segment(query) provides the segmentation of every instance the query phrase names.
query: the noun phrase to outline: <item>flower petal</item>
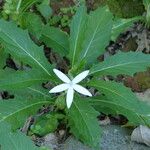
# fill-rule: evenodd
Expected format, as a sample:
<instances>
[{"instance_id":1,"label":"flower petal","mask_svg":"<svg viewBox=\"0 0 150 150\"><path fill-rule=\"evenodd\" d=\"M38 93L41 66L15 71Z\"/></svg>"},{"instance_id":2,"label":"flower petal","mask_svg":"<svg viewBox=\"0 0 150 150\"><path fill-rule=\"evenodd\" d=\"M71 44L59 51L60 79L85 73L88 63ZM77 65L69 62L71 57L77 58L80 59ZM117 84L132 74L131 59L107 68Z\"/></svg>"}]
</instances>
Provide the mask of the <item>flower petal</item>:
<instances>
[{"instance_id":1,"label":"flower petal","mask_svg":"<svg viewBox=\"0 0 150 150\"><path fill-rule=\"evenodd\" d=\"M75 91L76 91L81 94L88 96L90 96L91 98L92 95L87 89L77 84L76 83L73 87Z\"/></svg>"},{"instance_id":2,"label":"flower petal","mask_svg":"<svg viewBox=\"0 0 150 150\"><path fill-rule=\"evenodd\" d=\"M67 92L67 96L66 101L68 109L70 108L73 101L74 93L74 92L73 88L69 88Z\"/></svg>"},{"instance_id":3,"label":"flower petal","mask_svg":"<svg viewBox=\"0 0 150 150\"><path fill-rule=\"evenodd\" d=\"M75 77L72 82L74 83L78 83L84 79L89 73L89 70L85 71L84 71Z\"/></svg>"},{"instance_id":4,"label":"flower petal","mask_svg":"<svg viewBox=\"0 0 150 150\"><path fill-rule=\"evenodd\" d=\"M66 90L70 87L69 86L68 84L61 84L57 86L56 86L49 91L49 93L58 93Z\"/></svg>"},{"instance_id":5,"label":"flower petal","mask_svg":"<svg viewBox=\"0 0 150 150\"><path fill-rule=\"evenodd\" d=\"M56 69L53 69L54 73L64 82L66 83L70 83L70 79L63 73L60 71Z\"/></svg>"}]
</instances>

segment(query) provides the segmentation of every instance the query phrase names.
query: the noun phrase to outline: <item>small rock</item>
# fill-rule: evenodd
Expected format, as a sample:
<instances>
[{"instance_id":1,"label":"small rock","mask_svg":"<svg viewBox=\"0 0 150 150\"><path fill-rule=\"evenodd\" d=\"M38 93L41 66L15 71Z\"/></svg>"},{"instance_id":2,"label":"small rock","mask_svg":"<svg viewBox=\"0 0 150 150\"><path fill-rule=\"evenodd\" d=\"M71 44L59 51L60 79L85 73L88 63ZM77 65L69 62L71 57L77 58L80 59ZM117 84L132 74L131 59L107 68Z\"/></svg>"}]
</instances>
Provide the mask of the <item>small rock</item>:
<instances>
[{"instance_id":1,"label":"small rock","mask_svg":"<svg viewBox=\"0 0 150 150\"><path fill-rule=\"evenodd\" d=\"M65 134L66 133L65 130L59 130L59 135L61 139Z\"/></svg>"},{"instance_id":2,"label":"small rock","mask_svg":"<svg viewBox=\"0 0 150 150\"><path fill-rule=\"evenodd\" d=\"M149 103L150 105L150 89L149 89L144 92L140 93L136 93L136 94L139 98L141 100Z\"/></svg>"},{"instance_id":3,"label":"small rock","mask_svg":"<svg viewBox=\"0 0 150 150\"><path fill-rule=\"evenodd\" d=\"M44 137L44 141L41 146L44 146L48 148L53 150L58 149L59 145L58 144L58 140L57 136L53 133L51 133L49 134Z\"/></svg>"},{"instance_id":4,"label":"small rock","mask_svg":"<svg viewBox=\"0 0 150 150\"><path fill-rule=\"evenodd\" d=\"M135 129L134 130L132 133L131 138L131 140L136 142L146 144L148 146L150 146L150 128L149 128L145 126L141 125Z\"/></svg>"},{"instance_id":5,"label":"small rock","mask_svg":"<svg viewBox=\"0 0 150 150\"><path fill-rule=\"evenodd\" d=\"M113 125L107 125L105 126L101 126L103 133L102 138L100 140L100 150L150 150L150 148L144 145L136 143L131 141L130 136L131 130L129 129L123 128L119 126ZM73 137L69 137L64 144L63 148L60 150L93 150L87 146L86 146L77 140Z\"/></svg>"},{"instance_id":6,"label":"small rock","mask_svg":"<svg viewBox=\"0 0 150 150\"><path fill-rule=\"evenodd\" d=\"M72 136L68 138L65 143L62 149L60 150L92 150L90 148L83 144L73 137Z\"/></svg>"},{"instance_id":7,"label":"small rock","mask_svg":"<svg viewBox=\"0 0 150 150\"><path fill-rule=\"evenodd\" d=\"M111 122L109 118L110 117L106 117L104 120L100 120L99 123L101 125L109 125Z\"/></svg>"}]
</instances>

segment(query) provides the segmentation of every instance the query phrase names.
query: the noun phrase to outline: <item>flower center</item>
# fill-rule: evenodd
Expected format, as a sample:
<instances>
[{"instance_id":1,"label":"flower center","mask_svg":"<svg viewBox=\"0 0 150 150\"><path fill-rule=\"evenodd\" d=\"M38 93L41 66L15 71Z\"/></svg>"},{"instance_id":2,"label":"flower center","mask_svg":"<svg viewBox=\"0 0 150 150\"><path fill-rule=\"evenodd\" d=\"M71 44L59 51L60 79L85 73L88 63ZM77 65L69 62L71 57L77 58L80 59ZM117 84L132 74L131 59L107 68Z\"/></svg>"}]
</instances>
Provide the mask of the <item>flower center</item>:
<instances>
[{"instance_id":1,"label":"flower center","mask_svg":"<svg viewBox=\"0 0 150 150\"><path fill-rule=\"evenodd\" d=\"M73 87L74 83L72 81L69 83L70 87Z\"/></svg>"}]
</instances>

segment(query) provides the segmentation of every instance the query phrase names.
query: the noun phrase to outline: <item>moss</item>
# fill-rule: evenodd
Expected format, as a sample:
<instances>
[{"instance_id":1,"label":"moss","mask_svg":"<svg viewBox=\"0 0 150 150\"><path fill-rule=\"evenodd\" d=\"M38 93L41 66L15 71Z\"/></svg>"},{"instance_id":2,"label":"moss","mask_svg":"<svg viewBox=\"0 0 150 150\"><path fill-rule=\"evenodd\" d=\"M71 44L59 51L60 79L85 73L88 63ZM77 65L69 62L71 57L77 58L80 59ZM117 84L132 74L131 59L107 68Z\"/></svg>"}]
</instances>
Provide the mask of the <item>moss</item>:
<instances>
[{"instance_id":1,"label":"moss","mask_svg":"<svg viewBox=\"0 0 150 150\"><path fill-rule=\"evenodd\" d=\"M135 78L138 84L142 90L145 90L150 88L150 71L146 71L148 72L142 72L137 74Z\"/></svg>"},{"instance_id":2,"label":"moss","mask_svg":"<svg viewBox=\"0 0 150 150\"><path fill-rule=\"evenodd\" d=\"M86 7L87 5L88 12L92 10L94 10L101 6L107 5L106 4L106 0L79 0L81 1L85 1Z\"/></svg>"},{"instance_id":3,"label":"moss","mask_svg":"<svg viewBox=\"0 0 150 150\"><path fill-rule=\"evenodd\" d=\"M119 17L126 18L130 18L135 16L142 15L142 14L144 11L144 6L142 0L125 0L127 1L123 0L107 0L107 3L109 7L113 14L114 14Z\"/></svg>"}]
</instances>

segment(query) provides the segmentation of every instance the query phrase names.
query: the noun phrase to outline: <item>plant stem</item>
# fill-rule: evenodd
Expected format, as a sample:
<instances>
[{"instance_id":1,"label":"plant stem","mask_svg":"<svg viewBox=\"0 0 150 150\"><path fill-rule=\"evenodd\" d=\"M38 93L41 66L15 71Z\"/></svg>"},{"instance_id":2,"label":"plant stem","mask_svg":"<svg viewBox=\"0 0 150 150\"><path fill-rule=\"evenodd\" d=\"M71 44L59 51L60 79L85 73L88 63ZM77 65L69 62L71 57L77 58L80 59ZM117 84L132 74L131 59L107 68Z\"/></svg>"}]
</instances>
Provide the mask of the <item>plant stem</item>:
<instances>
[{"instance_id":1,"label":"plant stem","mask_svg":"<svg viewBox=\"0 0 150 150\"><path fill-rule=\"evenodd\" d=\"M19 11L22 1L22 0L19 0L16 10L19 15Z\"/></svg>"}]
</instances>

